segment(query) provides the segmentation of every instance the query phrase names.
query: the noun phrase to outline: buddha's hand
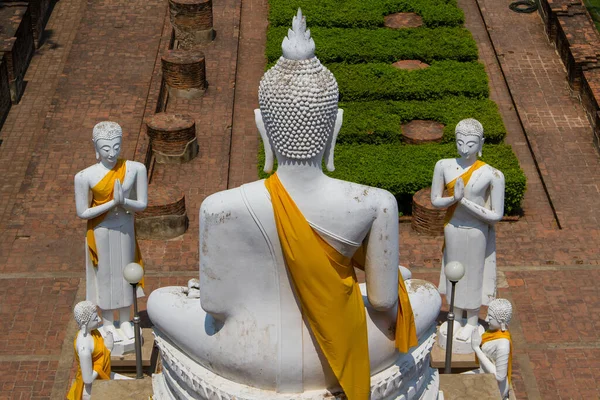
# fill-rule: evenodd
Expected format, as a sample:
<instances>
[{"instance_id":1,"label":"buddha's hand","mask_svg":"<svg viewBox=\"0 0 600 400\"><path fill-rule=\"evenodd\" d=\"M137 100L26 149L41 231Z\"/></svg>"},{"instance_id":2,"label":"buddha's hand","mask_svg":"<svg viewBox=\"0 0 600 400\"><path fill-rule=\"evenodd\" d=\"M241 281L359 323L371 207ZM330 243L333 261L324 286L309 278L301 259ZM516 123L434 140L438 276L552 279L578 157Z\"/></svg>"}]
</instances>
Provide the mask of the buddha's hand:
<instances>
[{"instance_id":1,"label":"buddha's hand","mask_svg":"<svg viewBox=\"0 0 600 400\"><path fill-rule=\"evenodd\" d=\"M114 346L114 339L113 332L109 330L109 331L106 332L106 336L104 339L105 345L112 353L112 350Z\"/></svg>"},{"instance_id":2,"label":"buddha's hand","mask_svg":"<svg viewBox=\"0 0 600 400\"><path fill-rule=\"evenodd\" d=\"M471 346L474 351L480 347L482 339L478 329L474 329L471 336Z\"/></svg>"},{"instance_id":3,"label":"buddha's hand","mask_svg":"<svg viewBox=\"0 0 600 400\"><path fill-rule=\"evenodd\" d=\"M455 184L454 189L454 198L455 202L458 202L463 198L464 194L464 182L462 178L458 178Z\"/></svg>"},{"instance_id":4,"label":"buddha's hand","mask_svg":"<svg viewBox=\"0 0 600 400\"><path fill-rule=\"evenodd\" d=\"M117 178L114 183L114 188L113 195L115 203L115 206L118 206L124 204L124 199L122 187L120 182Z\"/></svg>"}]
</instances>

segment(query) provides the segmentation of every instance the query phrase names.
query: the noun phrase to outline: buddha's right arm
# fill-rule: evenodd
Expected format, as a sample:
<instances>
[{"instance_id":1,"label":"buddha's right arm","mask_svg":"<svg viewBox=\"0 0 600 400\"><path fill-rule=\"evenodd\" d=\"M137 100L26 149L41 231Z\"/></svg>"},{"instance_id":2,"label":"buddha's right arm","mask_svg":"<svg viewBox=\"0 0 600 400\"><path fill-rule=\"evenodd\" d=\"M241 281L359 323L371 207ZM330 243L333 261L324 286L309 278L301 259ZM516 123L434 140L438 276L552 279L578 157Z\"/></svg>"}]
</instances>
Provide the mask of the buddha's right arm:
<instances>
[{"instance_id":1,"label":"buddha's right arm","mask_svg":"<svg viewBox=\"0 0 600 400\"><path fill-rule=\"evenodd\" d=\"M368 301L376 310L381 311L389 310L396 305L398 298L398 275L399 247L398 208L396 200L390 192L381 190L370 193L378 209L377 214L365 242L365 269Z\"/></svg>"},{"instance_id":2,"label":"buddha's right arm","mask_svg":"<svg viewBox=\"0 0 600 400\"><path fill-rule=\"evenodd\" d=\"M115 205L113 200L98 206L93 207L89 207L90 201L88 197L90 189L87 181L81 172L76 174L74 183L75 191L76 209L78 217L85 219L91 219L103 214L113 208Z\"/></svg>"},{"instance_id":3,"label":"buddha's right arm","mask_svg":"<svg viewBox=\"0 0 600 400\"><path fill-rule=\"evenodd\" d=\"M443 160L439 160L435 166L432 182L431 189L431 202L434 207L439 208L443 208L447 207L451 205L455 202L454 196L448 197L443 197L444 188L445 188L443 169Z\"/></svg>"},{"instance_id":4,"label":"buddha's right arm","mask_svg":"<svg viewBox=\"0 0 600 400\"><path fill-rule=\"evenodd\" d=\"M98 372L93 369L92 355L90 349L86 347L81 347L83 348L78 348L78 353L80 361L80 366L82 375L82 379L85 384L91 384L98 376Z\"/></svg>"}]
</instances>

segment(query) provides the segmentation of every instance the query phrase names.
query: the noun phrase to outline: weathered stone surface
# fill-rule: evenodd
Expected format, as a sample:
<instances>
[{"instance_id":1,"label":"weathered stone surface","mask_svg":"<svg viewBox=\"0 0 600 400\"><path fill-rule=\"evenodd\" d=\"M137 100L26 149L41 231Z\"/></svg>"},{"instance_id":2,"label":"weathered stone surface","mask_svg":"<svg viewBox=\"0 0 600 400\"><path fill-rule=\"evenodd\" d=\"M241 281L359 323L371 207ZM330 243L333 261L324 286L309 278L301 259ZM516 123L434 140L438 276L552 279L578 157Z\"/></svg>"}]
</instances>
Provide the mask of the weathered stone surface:
<instances>
[{"instance_id":1,"label":"weathered stone surface","mask_svg":"<svg viewBox=\"0 0 600 400\"><path fill-rule=\"evenodd\" d=\"M171 23L175 32L175 38L179 43L179 47L183 49L190 49L196 45L212 41L215 37L213 27L212 0L169 0L169 4Z\"/></svg>"},{"instance_id":2,"label":"weathered stone surface","mask_svg":"<svg viewBox=\"0 0 600 400\"><path fill-rule=\"evenodd\" d=\"M7 64L6 60L6 56L2 56L0 60L0 128L1 128L8 114L12 104L10 90L9 85Z\"/></svg>"},{"instance_id":3,"label":"weathered stone surface","mask_svg":"<svg viewBox=\"0 0 600 400\"><path fill-rule=\"evenodd\" d=\"M12 103L18 103L24 89L24 85L23 80L30 61L33 55L34 49L33 31L31 25L31 14L27 6L13 6L9 7L0 7L0 26L2 26L0 33L0 49L6 56L8 74L11 94Z\"/></svg>"},{"instance_id":4,"label":"weathered stone surface","mask_svg":"<svg viewBox=\"0 0 600 400\"><path fill-rule=\"evenodd\" d=\"M144 211L136 214L136 235L141 239L170 239L182 235L187 230L188 224L185 202L185 194L177 188L153 185L149 186L148 206Z\"/></svg>"},{"instance_id":5,"label":"weathered stone surface","mask_svg":"<svg viewBox=\"0 0 600 400\"><path fill-rule=\"evenodd\" d=\"M412 209L412 216L411 225L414 230L422 234L433 236L438 236L443 234L444 230L444 217L447 209L437 209L433 207L430 200L431 194L431 188L426 188L419 191L413 196Z\"/></svg>"},{"instance_id":6,"label":"weathered stone surface","mask_svg":"<svg viewBox=\"0 0 600 400\"><path fill-rule=\"evenodd\" d=\"M397 13L388 15L384 17L384 26L390 28L394 29L413 28L419 27L423 25L422 17L415 13L409 12L404 13Z\"/></svg>"},{"instance_id":7,"label":"weathered stone surface","mask_svg":"<svg viewBox=\"0 0 600 400\"><path fill-rule=\"evenodd\" d=\"M161 58L163 77L166 83L170 88L181 89L198 89L202 93L207 88L206 75L205 57L203 52L196 50L187 51L187 50L176 49L170 50L164 55Z\"/></svg>"},{"instance_id":8,"label":"weathered stone surface","mask_svg":"<svg viewBox=\"0 0 600 400\"><path fill-rule=\"evenodd\" d=\"M424 120L414 120L402 125L402 133L404 141L411 144L418 144L434 142L441 142L443 134L444 125L436 121Z\"/></svg>"},{"instance_id":9,"label":"weathered stone surface","mask_svg":"<svg viewBox=\"0 0 600 400\"><path fill-rule=\"evenodd\" d=\"M483 399L490 400L502 400L495 377L491 374L476 374L472 375L452 374L440 374L440 389L444 394L444 400L479 400Z\"/></svg>"},{"instance_id":10,"label":"weathered stone surface","mask_svg":"<svg viewBox=\"0 0 600 400\"><path fill-rule=\"evenodd\" d=\"M187 162L196 157L199 151L196 136L194 119L190 116L185 114L158 113L147 120L147 133L151 140L152 150L157 162L162 163L180 163Z\"/></svg>"},{"instance_id":11,"label":"weathered stone surface","mask_svg":"<svg viewBox=\"0 0 600 400\"><path fill-rule=\"evenodd\" d=\"M419 60L401 60L391 64L395 67L399 69L410 70L424 69L429 67L429 64L427 64Z\"/></svg>"},{"instance_id":12,"label":"weathered stone surface","mask_svg":"<svg viewBox=\"0 0 600 400\"><path fill-rule=\"evenodd\" d=\"M121 380L98 380L94 382L94 397L98 399L111 400L120 400L147 399L151 397L152 393L152 378L147 376L143 379Z\"/></svg>"}]
</instances>

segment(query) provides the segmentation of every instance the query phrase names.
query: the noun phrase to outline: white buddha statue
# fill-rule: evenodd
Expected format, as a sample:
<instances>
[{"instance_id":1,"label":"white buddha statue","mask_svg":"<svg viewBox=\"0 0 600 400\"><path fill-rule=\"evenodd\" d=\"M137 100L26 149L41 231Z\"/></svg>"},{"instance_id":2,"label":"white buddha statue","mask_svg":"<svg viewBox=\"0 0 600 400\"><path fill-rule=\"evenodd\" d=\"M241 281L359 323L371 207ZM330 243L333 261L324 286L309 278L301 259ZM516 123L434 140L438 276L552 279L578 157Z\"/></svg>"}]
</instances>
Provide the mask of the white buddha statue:
<instances>
[{"instance_id":1,"label":"white buddha statue","mask_svg":"<svg viewBox=\"0 0 600 400\"><path fill-rule=\"evenodd\" d=\"M129 379L127 377L111 372L111 352L114 345L114 341L112 333L108 331L105 340L101 335L97 329L100 322L97 312L96 305L89 301L82 301L77 304L74 309L74 317L78 326L80 329L74 341L75 358L78 365L75 381L71 387L67 395L67 400L88 400L91 398L92 385L96 379Z\"/></svg>"},{"instance_id":2,"label":"white buddha statue","mask_svg":"<svg viewBox=\"0 0 600 400\"><path fill-rule=\"evenodd\" d=\"M486 320L489 326L486 332L481 336L474 330L471 340L471 344L481 367L477 370L466 373L489 373L494 374L497 380L502 399L505 400L509 398L512 368L512 340L508 328L513 312L511 303L505 299L495 299L489 304Z\"/></svg>"},{"instance_id":3,"label":"white buddha statue","mask_svg":"<svg viewBox=\"0 0 600 400\"><path fill-rule=\"evenodd\" d=\"M387 191L327 177L322 170L323 158L331 171L336 138L342 124L343 112L337 108L338 90L334 76L314 56L315 47L300 11L283 43L283 57L264 75L259 88L260 109L255 110L255 119L265 147L267 172L273 168L273 156L277 157L278 169L272 177L206 197L200 209L200 279L189 282L188 287L168 287L155 290L148 299L148 314L155 327L163 369L154 379L154 399L321 399L345 391L348 399L437 399L438 373L430 368L429 361L441 299L434 286L424 281L399 279L398 215L396 199ZM358 285L353 264L365 269L366 285Z\"/></svg>"},{"instance_id":4,"label":"white buddha statue","mask_svg":"<svg viewBox=\"0 0 600 400\"><path fill-rule=\"evenodd\" d=\"M465 119L458 123L455 130L457 148L460 158L438 160L435 167L432 184L431 199L433 206L440 208L449 207L445 220L444 235L445 240L439 290L447 295L448 305L451 297L450 284L444 275L444 264L457 260L465 266L465 276L456 284L455 312L462 327L454 330L454 339L460 343L469 341L472 333L478 326L478 314L481 305L487 305L495 298L496 288L495 224L502 219L504 212L505 181L502 173L478 159L481 154L484 141L482 125L476 119ZM463 309L467 314L466 324L462 323ZM449 196L443 197L444 187L448 190ZM455 345L454 352L458 352Z\"/></svg>"},{"instance_id":5,"label":"white buddha statue","mask_svg":"<svg viewBox=\"0 0 600 400\"><path fill-rule=\"evenodd\" d=\"M122 132L121 128L116 122L105 121L97 124L93 130L93 141L99 162L77 173L74 182L77 215L81 218L88 220L86 239L86 298L95 304L102 310L103 332L111 332L116 342L132 340L134 336L133 326L130 320L130 309L133 302L132 288L123 277L123 270L131 261L143 264L135 236L134 221L134 212L143 211L147 205L147 175L145 167L142 163L120 159ZM120 329L114 327L114 311L119 311ZM141 282L138 296L143 295Z\"/></svg>"}]
</instances>

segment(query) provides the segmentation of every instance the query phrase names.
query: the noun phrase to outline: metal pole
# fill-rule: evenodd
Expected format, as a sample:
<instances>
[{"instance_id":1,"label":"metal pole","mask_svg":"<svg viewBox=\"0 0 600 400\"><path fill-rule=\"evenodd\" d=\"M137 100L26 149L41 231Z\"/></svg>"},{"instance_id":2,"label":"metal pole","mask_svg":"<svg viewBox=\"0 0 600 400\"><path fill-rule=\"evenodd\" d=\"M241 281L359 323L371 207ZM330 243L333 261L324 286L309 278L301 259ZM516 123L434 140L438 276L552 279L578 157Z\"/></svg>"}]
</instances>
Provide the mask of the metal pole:
<instances>
[{"instance_id":1,"label":"metal pole","mask_svg":"<svg viewBox=\"0 0 600 400\"><path fill-rule=\"evenodd\" d=\"M453 343L453 326L455 318L454 311L455 286L457 282L451 282L452 288L451 302L449 311L447 319L447 339L446 346L445 369L445 373L450 375L451 371L452 345Z\"/></svg>"},{"instance_id":2,"label":"metal pole","mask_svg":"<svg viewBox=\"0 0 600 400\"><path fill-rule=\"evenodd\" d=\"M138 314L137 295L137 284L131 284L133 291L134 316L133 320L134 324L135 344L136 362L136 379L143 379L142 362L142 351L141 347L140 326L140 319Z\"/></svg>"}]
</instances>

